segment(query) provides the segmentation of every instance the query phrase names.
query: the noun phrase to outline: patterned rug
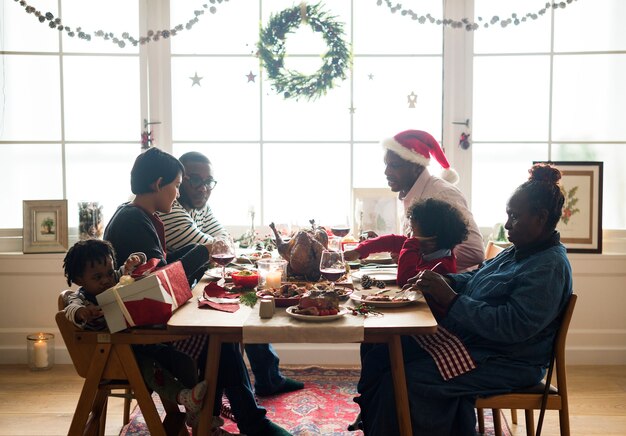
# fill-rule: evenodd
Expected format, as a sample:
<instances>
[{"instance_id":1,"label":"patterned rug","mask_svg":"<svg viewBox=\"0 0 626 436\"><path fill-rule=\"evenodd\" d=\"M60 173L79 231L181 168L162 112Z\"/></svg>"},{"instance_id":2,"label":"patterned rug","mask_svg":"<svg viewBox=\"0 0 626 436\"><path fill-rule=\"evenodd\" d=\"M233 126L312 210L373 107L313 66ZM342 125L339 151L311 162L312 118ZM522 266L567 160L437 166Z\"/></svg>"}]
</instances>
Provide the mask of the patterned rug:
<instances>
[{"instance_id":1,"label":"patterned rug","mask_svg":"<svg viewBox=\"0 0 626 436\"><path fill-rule=\"evenodd\" d=\"M363 436L362 431L348 432L347 427L357 415L359 410L358 405L352 400L356 393L356 384L360 371L356 369L334 369L315 367L293 369L280 369L285 376L304 382L305 389L272 397L261 398L258 402L266 408L268 417L273 421L287 429L294 435L299 436L319 435L348 436ZM137 436L149 434L141 413L138 407L131 414L130 423L122 429L120 436ZM490 409L485 411L485 435L494 435L493 423ZM227 420L224 429L233 432L238 432L235 422ZM164 414L159 398L155 395L155 402L162 418ZM512 436L504 417L503 436Z\"/></svg>"}]
</instances>

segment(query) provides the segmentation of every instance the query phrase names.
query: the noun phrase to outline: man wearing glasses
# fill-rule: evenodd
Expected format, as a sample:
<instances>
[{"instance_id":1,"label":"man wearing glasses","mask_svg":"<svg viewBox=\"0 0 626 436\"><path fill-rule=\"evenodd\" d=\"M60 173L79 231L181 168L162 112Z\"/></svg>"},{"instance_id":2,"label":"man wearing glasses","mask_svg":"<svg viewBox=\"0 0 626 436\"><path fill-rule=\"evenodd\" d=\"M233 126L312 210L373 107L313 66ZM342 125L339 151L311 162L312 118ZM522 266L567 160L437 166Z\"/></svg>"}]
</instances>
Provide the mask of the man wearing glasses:
<instances>
[{"instance_id":1,"label":"man wearing glasses","mask_svg":"<svg viewBox=\"0 0 626 436\"><path fill-rule=\"evenodd\" d=\"M171 213L161 214L160 217L164 224L168 250L174 250L194 243L205 244L222 235L227 235L226 231L215 217L207 202L217 182L213 177L212 167L209 159L204 155L198 152L189 152L182 155L179 159L185 168L185 176L180 187L180 198L174 202ZM303 383L284 377L279 371L279 359L271 344L246 344L245 348L255 380L255 393L259 396L265 396L297 390L304 387Z\"/></svg>"}]
</instances>

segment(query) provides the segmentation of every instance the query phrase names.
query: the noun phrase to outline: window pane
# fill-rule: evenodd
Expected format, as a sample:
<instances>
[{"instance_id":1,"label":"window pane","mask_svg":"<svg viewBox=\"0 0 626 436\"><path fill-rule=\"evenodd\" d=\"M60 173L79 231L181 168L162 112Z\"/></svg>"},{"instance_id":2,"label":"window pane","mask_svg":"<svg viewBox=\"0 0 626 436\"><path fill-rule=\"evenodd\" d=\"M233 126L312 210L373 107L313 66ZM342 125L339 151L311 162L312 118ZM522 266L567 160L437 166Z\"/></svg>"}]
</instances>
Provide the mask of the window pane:
<instances>
[{"instance_id":1,"label":"window pane","mask_svg":"<svg viewBox=\"0 0 626 436\"><path fill-rule=\"evenodd\" d=\"M325 96L316 100L296 99L286 99L272 90L270 82L264 81L263 86L264 93L263 100L263 131L264 139L270 141L317 140L324 141L343 140L348 141L350 137L350 89L348 81L337 81L335 87L329 90ZM308 74L315 71L321 64L320 58L289 58L290 68Z\"/></svg>"},{"instance_id":2,"label":"window pane","mask_svg":"<svg viewBox=\"0 0 626 436\"><path fill-rule=\"evenodd\" d=\"M354 59L354 132L355 140L380 140L410 128L428 131L438 137L442 130L442 57L416 57L406 58L398 57L386 58L372 57Z\"/></svg>"},{"instance_id":3,"label":"window pane","mask_svg":"<svg viewBox=\"0 0 626 436\"><path fill-rule=\"evenodd\" d=\"M60 123L59 62L58 56L39 56L3 55L0 60L3 64L3 70L4 78L0 77L6 84L1 91L4 95L4 102L0 97L0 140L5 141L17 140L21 141L60 140L61 135Z\"/></svg>"},{"instance_id":4,"label":"window pane","mask_svg":"<svg viewBox=\"0 0 626 436\"><path fill-rule=\"evenodd\" d=\"M354 170L353 179L353 186L356 188L383 188L388 186L386 178L384 174L385 170L384 159L384 149L380 143L372 144L354 144L353 165ZM389 138L399 132L388 133ZM381 141L385 138L381 137Z\"/></svg>"},{"instance_id":5,"label":"window pane","mask_svg":"<svg viewBox=\"0 0 626 436\"><path fill-rule=\"evenodd\" d=\"M260 205L260 144L182 144L178 143L174 145L174 156L179 157L186 152L195 151L205 154L211 161L215 179L219 182L211 193L209 203L211 208L220 222L227 225L251 225L248 210L252 205L256 211L255 224L259 225L261 220Z\"/></svg>"},{"instance_id":6,"label":"window pane","mask_svg":"<svg viewBox=\"0 0 626 436\"><path fill-rule=\"evenodd\" d=\"M203 10L204 14L198 17L198 22L189 30L185 29L171 39L172 53L179 54L183 53L212 54L218 54L235 53L248 55L256 53L256 44L258 40L259 30L258 26L259 18L259 2L241 1L233 1L226 3L205 3L210 7L215 7L215 14L211 13L209 9L201 8L197 1L184 0L170 1L171 10L170 15L171 27L181 24L186 25L188 21L194 18L194 10ZM254 23L258 25L247 25L242 23ZM232 23L241 23L243 25L237 26Z\"/></svg>"},{"instance_id":7,"label":"window pane","mask_svg":"<svg viewBox=\"0 0 626 436\"><path fill-rule=\"evenodd\" d=\"M385 3L370 1L354 1L354 51L355 55L368 54L442 54L442 26L429 23L421 24L408 16L403 16L398 12L392 13ZM429 13L436 18L442 18L442 0L414 0L402 2L402 9L411 9L420 16Z\"/></svg>"},{"instance_id":8,"label":"window pane","mask_svg":"<svg viewBox=\"0 0 626 436\"><path fill-rule=\"evenodd\" d=\"M498 16L502 21L511 18L511 13L517 13L520 19L527 13L535 13L545 7L546 0L475 0L475 22L481 25L488 22L489 28L481 27L474 32L474 53L530 53L545 52L550 50L551 12L548 12L542 16L538 16L536 20L529 19L516 25L512 23L503 28L500 22L490 24L491 17ZM571 5L568 9L574 9L579 5ZM484 19L479 22L478 17Z\"/></svg>"},{"instance_id":9,"label":"window pane","mask_svg":"<svg viewBox=\"0 0 626 436\"><path fill-rule=\"evenodd\" d=\"M264 173L263 178L265 196L264 225L272 221L293 224L303 227L308 226L310 219L314 219L318 225L333 225L333 223L344 222L350 215L350 175L345 163L350 161L350 147L346 144L265 144L263 150Z\"/></svg>"},{"instance_id":10,"label":"window pane","mask_svg":"<svg viewBox=\"0 0 626 436\"><path fill-rule=\"evenodd\" d=\"M473 138L477 141L527 141L546 140L548 136L550 82L548 78L550 73L548 56L501 56L497 57L474 57Z\"/></svg>"},{"instance_id":11,"label":"window pane","mask_svg":"<svg viewBox=\"0 0 626 436\"><path fill-rule=\"evenodd\" d=\"M129 141L135 139L139 142L141 130L139 78L139 57L117 57L67 56L63 58L64 66L65 116L65 132L67 140L106 140L113 141L120 140Z\"/></svg>"},{"instance_id":12,"label":"window pane","mask_svg":"<svg viewBox=\"0 0 626 436\"><path fill-rule=\"evenodd\" d=\"M78 226L78 211L77 202L82 201L98 201L103 207L103 224L106 225L119 205L124 202L129 200L132 194L130 188L130 172L136 158L141 152L139 143L131 143L117 144L74 144L66 145L66 162L68 209L68 223L71 228Z\"/></svg>"},{"instance_id":13,"label":"window pane","mask_svg":"<svg viewBox=\"0 0 626 436\"><path fill-rule=\"evenodd\" d=\"M563 51L572 51L576 52L589 51L626 50L626 29L623 22L626 15L626 3L622 0L594 0L592 1L579 1L569 6L564 10L559 10L555 15L555 35L554 50L558 52Z\"/></svg>"},{"instance_id":14,"label":"window pane","mask_svg":"<svg viewBox=\"0 0 626 436\"><path fill-rule=\"evenodd\" d=\"M62 159L61 148L60 144L0 144L0 173L3 177L4 183L0 184L0 196L3 200L3 211L0 215L0 228L21 228L23 223L22 200L46 200L63 199Z\"/></svg>"},{"instance_id":15,"label":"window pane","mask_svg":"<svg viewBox=\"0 0 626 436\"><path fill-rule=\"evenodd\" d=\"M194 57L172 58L172 107L173 135L176 141L193 140L259 140L260 107L258 62L256 58ZM256 75L255 82L249 82L246 76L251 72ZM196 75L202 78L197 85L191 78Z\"/></svg>"},{"instance_id":16,"label":"window pane","mask_svg":"<svg viewBox=\"0 0 626 436\"><path fill-rule=\"evenodd\" d=\"M0 0L0 14L2 26L2 38L0 38L0 51L38 51L43 52L58 51L59 43L58 30L52 29L48 26L49 20L41 24L35 15L26 13L25 8L13 0ZM56 2L42 1L38 1L37 3L29 2L40 11L44 13L51 12L56 18L58 10Z\"/></svg>"},{"instance_id":17,"label":"window pane","mask_svg":"<svg viewBox=\"0 0 626 436\"><path fill-rule=\"evenodd\" d=\"M63 31L63 51L68 52L97 53L139 53L139 45L134 46L129 41L122 38L123 33L128 33L137 40L143 35L139 35L139 17L138 0L62 0L63 23L74 30L77 26L81 26L83 30L92 36L90 42L77 36L69 37L67 32ZM106 33L113 33L116 38L125 42L125 47L121 48L110 39L106 40L102 37L95 36L96 32L101 30ZM156 31L161 29L152 29Z\"/></svg>"},{"instance_id":18,"label":"window pane","mask_svg":"<svg viewBox=\"0 0 626 436\"><path fill-rule=\"evenodd\" d=\"M506 223L506 203L515 189L528 179L528 170L532 165L533 161L544 161L548 159L547 144L481 144L473 143L472 185L472 210L476 223L482 227L491 227L498 223Z\"/></svg>"},{"instance_id":19,"label":"window pane","mask_svg":"<svg viewBox=\"0 0 626 436\"><path fill-rule=\"evenodd\" d=\"M557 161L603 161L603 224L603 228L618 229L626 229L626 208L623 204L626 197L626 172L624 168L625 146L621 144L557 144L552 147L552 160Z\"/></svg>"},{"instance_id":20,"label":"window pane","mask_svg":"<svg viewBox=\"0 0 626 436\"><path fill-rule=\"evenodd\" d=\"M553 139L559 141L626 141L626 124L623 117L626 111L626 54L605 55L596 54L592 55L554 56L554 68Z\"/></svg>"}]
</instances>

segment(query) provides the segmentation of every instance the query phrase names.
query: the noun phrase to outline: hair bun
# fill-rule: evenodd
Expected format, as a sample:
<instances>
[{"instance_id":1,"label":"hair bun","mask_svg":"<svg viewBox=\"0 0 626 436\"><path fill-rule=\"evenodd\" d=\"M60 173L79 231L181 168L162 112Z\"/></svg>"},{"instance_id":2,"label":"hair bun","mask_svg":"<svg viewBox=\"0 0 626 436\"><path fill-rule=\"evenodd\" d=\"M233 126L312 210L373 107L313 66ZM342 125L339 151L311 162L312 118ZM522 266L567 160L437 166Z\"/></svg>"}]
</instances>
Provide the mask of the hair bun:
<instances>
[{"instance_id":1,"label":"hair bun","mask_svg":"<svg viewBox=\"0 0 626 436\"><path fill-rule=\"evenodd\" d=\"M548 164L544 163L539 163L534 165L529 171L530 175L528 180L536 181L545 182L557 185L561 177L561 172L556 168Z\"/></svg>"}]
</instances>

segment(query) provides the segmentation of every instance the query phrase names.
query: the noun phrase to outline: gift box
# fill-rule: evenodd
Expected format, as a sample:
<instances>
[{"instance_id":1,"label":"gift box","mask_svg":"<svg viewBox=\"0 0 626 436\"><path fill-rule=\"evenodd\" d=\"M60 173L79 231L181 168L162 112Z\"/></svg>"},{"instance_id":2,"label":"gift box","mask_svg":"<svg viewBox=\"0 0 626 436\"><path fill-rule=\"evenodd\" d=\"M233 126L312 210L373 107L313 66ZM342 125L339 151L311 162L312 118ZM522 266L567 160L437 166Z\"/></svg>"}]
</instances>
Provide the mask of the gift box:
<instances>
[{"instance_id":1,"label":"gift box","mask_svg":"<svg viewBox=\"0 0 626 436\"><path fill-rule=\"evenodd\" d=\"M103 311L109 330L113 333L130 327L159 324L165 324L177 308L191 298L192 294L181 262L177 261L153 272L141 279L125 285L121 283L97 295L98 303Z\"/></svg>"}]
</instances>

